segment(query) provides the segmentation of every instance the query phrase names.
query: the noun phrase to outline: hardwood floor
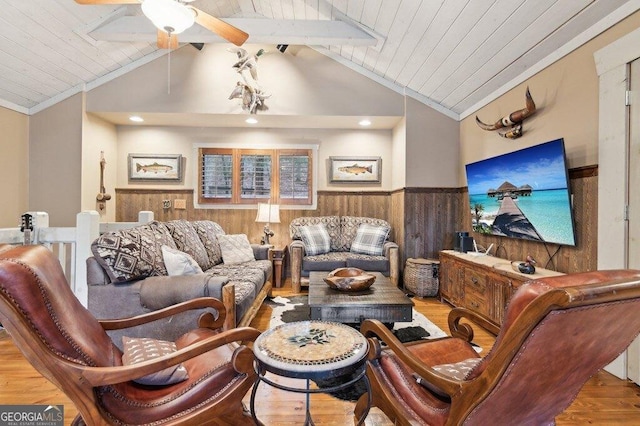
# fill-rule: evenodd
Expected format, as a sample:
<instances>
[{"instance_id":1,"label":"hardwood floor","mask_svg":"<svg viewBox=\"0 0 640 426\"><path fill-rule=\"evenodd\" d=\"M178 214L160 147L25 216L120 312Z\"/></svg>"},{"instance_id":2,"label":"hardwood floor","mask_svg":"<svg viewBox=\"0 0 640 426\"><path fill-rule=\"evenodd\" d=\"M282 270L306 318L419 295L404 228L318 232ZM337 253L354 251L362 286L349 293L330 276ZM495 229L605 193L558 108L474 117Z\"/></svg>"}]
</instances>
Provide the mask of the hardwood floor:
<instances>
[{"instance_id":1,"label":"hardwood floor","mask_svg":"<svg viewBox=\"0 0 640 426\"><path fill-rule=\"evenodd\" d=\"M640 425L640 387L630 382L617 379L608 373L601 371L586 384L572 405L557 418L557 425ZM6 332L0 330L0 404L63 404L65 411L65 424L70 424L77 412L71 401L54 386L34 370L13 344ZM256 403L256 411L260 419L267 425L299 425L304 423L305 413L305 396L276 389L262 383L259 388ZM325 394L313 394L311 398L311 413L317 425L341 425L353 424L353 403L341 401ZM434 299L426 298L415 298L416 309L425 315L443 330L447 331L446 318L450 308ZM252 324L255 328L267 330L270 318L271 308L263 304ZM367 418L366 425L373 426L392 425L381 412L374 408ZM493 337L479 329L474 340L487 352L493 343ZM286 296L291 294L290 285L286 285L280 289L274 289L274 295ZM291 385L294 379L273 378ZM248 406L248 395L245 399Z\"/></svg>"}]
</instances>

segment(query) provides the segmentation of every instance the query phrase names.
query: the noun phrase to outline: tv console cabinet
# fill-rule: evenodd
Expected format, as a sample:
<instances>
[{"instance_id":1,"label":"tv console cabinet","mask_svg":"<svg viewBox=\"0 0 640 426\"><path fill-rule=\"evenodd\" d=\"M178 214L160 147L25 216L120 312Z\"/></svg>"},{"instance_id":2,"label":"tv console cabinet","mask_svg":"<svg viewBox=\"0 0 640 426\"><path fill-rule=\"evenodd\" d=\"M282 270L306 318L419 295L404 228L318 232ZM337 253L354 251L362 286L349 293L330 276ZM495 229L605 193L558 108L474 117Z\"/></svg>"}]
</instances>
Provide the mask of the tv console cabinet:
<instances>
[{"instance_id":1,"label":"tv console cabinet","mask_svg":"<svg viewBox=\"0 0 640 426\"><path fill-rule=\"evenodd\" d=\"M462 253L451 250L440 251L439 285L441 298L456 307L464 307L484 316L499 327L504 319L506 305L511 296L520 285L529 280L545 277L563 275L562 273L537 267L535 274L523 274L513 270L508 260L486 255L476 256L469 253Z\"/></svg>"}]
</instances>

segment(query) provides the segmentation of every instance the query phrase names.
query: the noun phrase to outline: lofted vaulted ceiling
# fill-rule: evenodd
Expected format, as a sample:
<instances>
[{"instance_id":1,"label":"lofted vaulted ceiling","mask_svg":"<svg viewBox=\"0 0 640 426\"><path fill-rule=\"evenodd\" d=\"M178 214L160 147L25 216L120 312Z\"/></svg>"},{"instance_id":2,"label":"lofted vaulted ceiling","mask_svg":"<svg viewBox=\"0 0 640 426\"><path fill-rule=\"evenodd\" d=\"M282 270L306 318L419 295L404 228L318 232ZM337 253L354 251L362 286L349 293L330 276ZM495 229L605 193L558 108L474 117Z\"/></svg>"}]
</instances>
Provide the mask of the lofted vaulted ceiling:
<instances>
[{"instance_id":1,"label":"lofted vaulted ceiling","mask_svg":"<svg viewBox=\"0 0 640 426\"><path fill-rule=\"evenodd\" d=\"M246 31L250 36L247 43L266 44L306 45L382 84L425 103L455 118L463 118L538 71L639 9L640 0L194 0L193 5ZM139 5L80 5L72 0L0 0L0 106L31 114L76 93L118 76L164 54L156 45L156 29L141 13ZM180 42L219 43L226 41L195 25L180 36Z\"/></svg>"}]
</instances>

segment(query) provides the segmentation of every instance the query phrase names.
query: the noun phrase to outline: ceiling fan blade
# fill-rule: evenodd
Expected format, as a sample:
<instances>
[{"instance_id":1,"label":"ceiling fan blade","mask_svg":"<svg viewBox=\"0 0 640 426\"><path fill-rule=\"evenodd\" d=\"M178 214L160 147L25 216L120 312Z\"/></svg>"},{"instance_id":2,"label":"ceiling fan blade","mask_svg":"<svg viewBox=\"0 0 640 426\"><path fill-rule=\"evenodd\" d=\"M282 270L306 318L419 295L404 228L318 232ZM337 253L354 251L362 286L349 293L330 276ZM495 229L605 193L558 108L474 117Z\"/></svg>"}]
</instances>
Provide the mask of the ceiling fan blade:
<instances>
[{"instance_id":1,"label":"ceiling fan blade","mask_svg":"<svg viewBox=\"0 0 640 426\"><path fill-rule=\"evenodd\" d=\"M196 17L195 19L198 24L206 28L232 43L240 47L248 38L250 36L245 32L237 28L196 8L192 7L192 8L196 13Z\"/></svg>"},{"instance_id":2,"label":"ceiling fan blade","mask_svg":"<svg viewBox=\"0 0 640 426\"><path fill-rule=\"evenodd\" d=\"M178 39L177 35L173 34L170 35L166 32L158 29L157 34L157 44L158 48L163 49L170 49L172 50L178 48Z\"/></svg>"},{"instance_id":3,"label":"ceiling fan blade","mask_svg":"<svg viewBox=\"0 0 640 426\"><path fill-rule=\"evenodd\" d=\"M85 5L108 4L139 4L142 2L139 0L75 0L76 3Z\"/></svg>"}]
</instances>

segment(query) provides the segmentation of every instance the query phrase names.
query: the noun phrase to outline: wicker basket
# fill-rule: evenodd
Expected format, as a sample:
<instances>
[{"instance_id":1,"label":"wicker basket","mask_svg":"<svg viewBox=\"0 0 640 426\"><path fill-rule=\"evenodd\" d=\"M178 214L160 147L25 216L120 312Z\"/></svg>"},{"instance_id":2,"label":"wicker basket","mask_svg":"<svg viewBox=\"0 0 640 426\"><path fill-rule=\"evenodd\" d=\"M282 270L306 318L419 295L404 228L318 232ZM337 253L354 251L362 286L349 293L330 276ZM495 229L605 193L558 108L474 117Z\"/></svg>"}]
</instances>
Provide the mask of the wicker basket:
<instances>
[{"instance_id":1,"label":"wicker basket","mask_svg":"<svg viewBox=\"0 0 640 426\"><path fill-rule=\"evenodd\" d=\"M439 261L431 259L409 258L406 262L404 270L404 285L407 290L420 297L436 296L438 294L439 284L438 277Z\"/></svg>"}]
</instances>

